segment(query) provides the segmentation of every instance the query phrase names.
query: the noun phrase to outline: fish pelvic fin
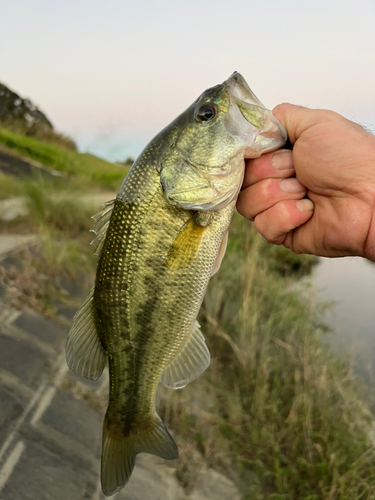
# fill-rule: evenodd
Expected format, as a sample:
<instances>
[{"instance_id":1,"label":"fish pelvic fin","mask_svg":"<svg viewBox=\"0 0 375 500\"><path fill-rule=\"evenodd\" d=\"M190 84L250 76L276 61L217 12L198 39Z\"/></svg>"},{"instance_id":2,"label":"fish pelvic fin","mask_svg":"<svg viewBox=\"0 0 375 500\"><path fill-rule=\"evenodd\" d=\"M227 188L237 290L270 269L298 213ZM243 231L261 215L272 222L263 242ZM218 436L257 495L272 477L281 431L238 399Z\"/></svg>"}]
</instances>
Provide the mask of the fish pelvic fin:
<instances>
[{"instance_id":1,"label":"fish pelvic fin","mask_svg":"<svg viewBox=\"0 0 375 500\"><path fill-rule=\"evenodd\" d=\"M66 360L69 368L77 374L89 379L96 380L100 377L106 364L107 355L100 342L94 320L93 311L93 302L94 288L92 288L88 296L74 317L72 326L68 336L66 347Z\"/></svg>"},{"instance_id":2,"label":"fish pelvic fin","mask_svg":"<svg viewBox=\"0 0 375 500\"><path fill-rule=\"evenodd\" d=\"M210 363L210 354L205 342L204 337L200 330L200 326L196 320L194 326L185 344L180 352L177 356L165 369L160 380L166 387L174 389L180 389L184 387L204 372Z\"/></svg>"},{"instance_id":3,"label":"fish pelvic fin","mask_svg":"<svg viewBox=\"0 0 375 500\"><path fill-rule=\"evenodd\" d=\"M183 270L189 268L194 261L199 250L204 232L206 228L197 224L195 218L191 217L186 223L177 235L166 257L166 268L174 270Z\"/></svg>"},{"instance_id":4,"label":"fish pelvic fin","mask_svg":"<svg viewBox=\"0 0 375 500\"><path fill-rule=\"evenodd\" d=\"M168 460L177 459L178 455L177 446L157 413L151 421L142 423L126 436L123 431L120 423L115 422L111 422L107 414L104 420L101 468L101 479L102 489L105 496L109 496L113 495L119 491L126 485L129 480L135 464L135 458L138 453L147 453L155 455Z\"/></svg>"}]
</instances>

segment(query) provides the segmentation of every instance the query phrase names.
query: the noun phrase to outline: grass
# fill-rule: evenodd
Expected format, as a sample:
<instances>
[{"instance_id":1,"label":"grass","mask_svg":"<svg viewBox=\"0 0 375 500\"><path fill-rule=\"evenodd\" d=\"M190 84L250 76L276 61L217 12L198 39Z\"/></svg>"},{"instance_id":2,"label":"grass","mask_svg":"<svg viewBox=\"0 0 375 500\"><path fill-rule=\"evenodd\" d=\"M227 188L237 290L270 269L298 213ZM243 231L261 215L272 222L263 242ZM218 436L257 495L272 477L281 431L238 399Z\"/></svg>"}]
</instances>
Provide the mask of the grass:
<instances>
[{"instance_id":1,"label":"grass","mask_svg":"<svg viewBox=\"0 0 375 500\"><path fill-rule=\"evenodd\" d=\"M21 196L24 191L23 183L17 179L0 173L0 201L12 197Z\"/></svg>"},{"instance_id":2,"label":"grass","mask_svg":"<svg viewBox=\"0 0 375 500\"><path fill-rule=\"evenodd\" d=\"M59 285L60 278L64 276L72 280L79 280L82 284L86 283L88 290L92 283L97 260L90 245L93 235L89 233L93 223L91 216L100 210L100 207L84 200L83 193L76 187L59 180L49 180L41 178L37 180L12 180L8 187L13 189L12 194L18 193L25 202L27 213L10 222L0 222L0 232L29 233L38 235L39 243L34 252L26 251L22 254L23 268L22 272L14 268L7 269L0 266L0 280L6 285L9 304L13 307L20 308L27 306L51 317L56 312L54 304L58 300L64 300Z\"/></svg>"},{"instance_id":3,"label":"grass","mask_svg":"<svg viewBox=\"0 0 375 500\"><path fill-rule=\"evenodd\" d=\"M162 414L182 443L183 454L189 454L184 443L194 443L209 464L236 478L245 500L309 500L368 499L375 498L375 450L369 436L375 422L367 404L372 400L366 390L353 374L350 364L337 359L320 340L326 329L320 322L321 310L310 299L312 290L297 291L290 276L297 271L294 260L282 262L281 271L275 271L275 250L255 233L252 226L238 216L233 223L227 254L220 271L212 280L202 308L200 320L213 360L205 374L182 391L163 391Z\"/></svg>"},{"instance_id":4,"label":"grass","mask_svg":"<svg viewBox=\"0 0 375 500\"><path fill-rule=\"evenodd\" d=\"M90 183L89 187L93 185L99 185L108 189L118 189L127 172L126 168L106 161L86 153L80 153L66 149L65 147L17 134L6 129L0 127L0 143L5 145L8 148L24 156L65 174L69 177L79 179L83 185L89 181Z\"/></svg>"},{"instance_id":5,"label":"grass","mask_svg":"<svg viewBox=\"0 0 375 500\"><path fill-rule=\"evenodd\" d=\"M82 233L86 235L91 228L92 224L91 216L94 214L96 209L89 203L82 202L82 192L63 184L58 185L57 184L40 178L38 181L32 180L23 183L24 189L24 194L29 213L29 219L39 226L50 231L56 232L56 235L64 235L72 239L77 239Z\"/></svg>"},{"instance_id":6,"label":"grass","mask_svg":"<svg viewBox=\"0 0 375 500\"><path fill-rule=\"evenodd\" d=\"M62 271L74 278L78 273L84 272L93 275L97 260L90 245L94 235L89 232L93 225L92 216L100 210L101 206L94 205L93 202L84 200L82 192L65 184L59 184L41 179L24 183L24 192L28 209L28 216L29 224L33 226L33 232L40 234L43 241L43 253L45 262L48 266L48 274L56 276Z\"/></svg>"}]
</instances>

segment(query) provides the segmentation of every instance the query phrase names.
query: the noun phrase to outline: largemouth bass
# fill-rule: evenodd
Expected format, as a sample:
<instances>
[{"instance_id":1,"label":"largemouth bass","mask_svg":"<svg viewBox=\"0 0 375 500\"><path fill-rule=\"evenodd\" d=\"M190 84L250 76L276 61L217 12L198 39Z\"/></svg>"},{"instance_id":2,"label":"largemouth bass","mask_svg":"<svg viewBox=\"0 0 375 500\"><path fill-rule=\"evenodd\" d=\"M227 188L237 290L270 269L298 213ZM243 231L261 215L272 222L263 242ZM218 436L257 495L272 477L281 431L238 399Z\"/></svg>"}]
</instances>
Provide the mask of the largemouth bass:
<instances>
[{"instance_id":1,"label":"largemouth bass","mask_svg":"<svg viewBox=\"0 0 375 500\"><path fill-rule=\"evenodd\" d=\"M68 366L78 374L95 380L101 375L108 358L110 378L110 396L103 428L101 479L104 495L109 496L119 491L129 480L138 453L145 452L170 460L178 457L177 447L155 410L155 396L159 382L173 389L181 388L200 375L209 365L210 355L196 320L209 280L219 267L225 251L229 226L244 174L244 157L255 157L282 146L286 139L286 131L254 95L241 75L236 73L223 83L207 90L183 113L153 139L136 160L125 179L115 200L106 204L103 210L95 217L94 231L97 235L93 243L99 256L95 285L74 318L66 349Z\"/></svg>"}]
</instances>

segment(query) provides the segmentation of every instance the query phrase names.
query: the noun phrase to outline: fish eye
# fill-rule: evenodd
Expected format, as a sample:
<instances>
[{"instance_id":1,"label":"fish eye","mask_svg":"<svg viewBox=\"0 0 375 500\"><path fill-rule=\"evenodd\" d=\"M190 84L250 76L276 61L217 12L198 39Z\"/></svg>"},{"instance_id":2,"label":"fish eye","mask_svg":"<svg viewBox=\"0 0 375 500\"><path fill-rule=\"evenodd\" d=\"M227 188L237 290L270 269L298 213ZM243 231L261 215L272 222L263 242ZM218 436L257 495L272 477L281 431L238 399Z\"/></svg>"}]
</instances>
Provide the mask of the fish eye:
<instances>
[{"instance_id":1,"label":"fish eye","mask_svg":"<svg viewBox=\"0 0 375 500\"><path fill-rule=\"evenodd\" d=\"M198 110L197 117L200 121L208 121L213 119L216 115L216 110L214 106L210 105L204 105Z\"/></svg>"}]
</instances>

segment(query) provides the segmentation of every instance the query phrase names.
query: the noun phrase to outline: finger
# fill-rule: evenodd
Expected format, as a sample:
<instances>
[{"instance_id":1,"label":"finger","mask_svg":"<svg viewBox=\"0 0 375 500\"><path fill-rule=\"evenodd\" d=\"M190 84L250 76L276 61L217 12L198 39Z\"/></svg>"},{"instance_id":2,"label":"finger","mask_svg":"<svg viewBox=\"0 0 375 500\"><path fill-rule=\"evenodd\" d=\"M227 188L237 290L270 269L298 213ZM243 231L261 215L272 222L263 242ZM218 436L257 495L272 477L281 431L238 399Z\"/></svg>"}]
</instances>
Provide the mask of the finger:
<instances>
[{"instance_id":1,"label":"finger","mask_svg":"<svg viewBox=\"0 0 375 500\"><path fill-rule=\"evenodd\" d=\"M292 230L300 226L309 220L313 214L314 206L313 202L309 198L296 201L288 200L282 201L255 217L254 223L257 230L268 242L280 245L282 245Z\"/></svg>"},{"instance_id":2,"label":"finger","mask_svg":"<svg viewBox=\"0 0 375 500\"><path fill-rule=\"evenodd\" d=\"M284 179L275 179L271 178L262 180L251 186L241 191L237 203L237 211L242 215L250 220L252 220L260 213L270 208L280 201L289 199L294 200L300 199L304 197L306 193L306 189L296 178Z\"/></svg>"},{"instance_id":3,"label":"finger","mask_svg":"<svg viewBox=\"0 0 375 500\"><path fill-rule=\"evenodd\" d=\"M263 155L258 158L246 161L246 166L244 180L242 189L243 189L257 182L266 178L284 178L293 176L295 173L293 163L292 152L289 150L283 150L282 149L269 153Z\"/></svg>"}]
</instances>

